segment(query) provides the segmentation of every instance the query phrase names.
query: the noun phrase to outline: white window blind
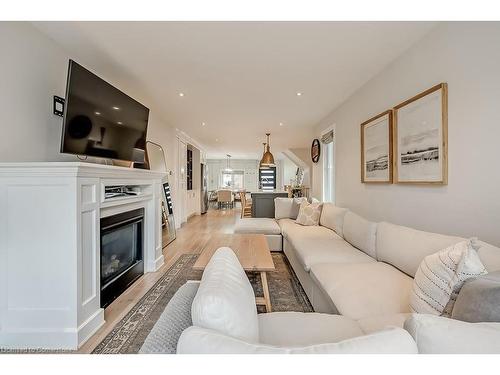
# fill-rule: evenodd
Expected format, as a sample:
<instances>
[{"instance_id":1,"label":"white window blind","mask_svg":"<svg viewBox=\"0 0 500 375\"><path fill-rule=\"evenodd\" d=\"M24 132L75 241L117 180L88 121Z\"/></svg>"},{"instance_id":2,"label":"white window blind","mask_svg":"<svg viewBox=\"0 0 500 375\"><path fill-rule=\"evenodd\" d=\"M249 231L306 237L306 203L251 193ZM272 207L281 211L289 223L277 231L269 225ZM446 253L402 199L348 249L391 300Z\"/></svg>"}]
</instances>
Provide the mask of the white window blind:
<instances>
[{"instance_id":1,"label":"white window blind","mask_svg":"<svg viewBox=\"0 0 500 375\"><path fill-rule=\"evenodd\" d=\"M334 202L335 197L334 190L335 183L334 166L334 136L333 129L322 136L321 140L323 144L323 201L328 202Z\"/></svg>"}]
</instances>

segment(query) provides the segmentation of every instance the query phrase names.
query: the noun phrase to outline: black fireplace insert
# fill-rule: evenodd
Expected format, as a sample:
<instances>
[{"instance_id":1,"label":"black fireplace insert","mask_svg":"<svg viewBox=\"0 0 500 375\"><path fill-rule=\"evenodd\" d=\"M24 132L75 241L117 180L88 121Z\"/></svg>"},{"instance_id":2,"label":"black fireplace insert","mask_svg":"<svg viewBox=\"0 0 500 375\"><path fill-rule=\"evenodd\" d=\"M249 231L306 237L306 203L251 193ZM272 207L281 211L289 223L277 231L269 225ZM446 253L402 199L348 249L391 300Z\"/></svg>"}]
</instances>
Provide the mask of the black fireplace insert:
<instances>
[{"instance_id":1,"label":"black fireplace insert","mask_svg":"<svg viewBox=\"0 0 500 375\"><path fill-rule=\"evenodd\" d=\"M101 219L101 307L106 307L121 294L144 273L143 250L144 210L142 208L107 217Z\"/></svg>"}]
</instances>

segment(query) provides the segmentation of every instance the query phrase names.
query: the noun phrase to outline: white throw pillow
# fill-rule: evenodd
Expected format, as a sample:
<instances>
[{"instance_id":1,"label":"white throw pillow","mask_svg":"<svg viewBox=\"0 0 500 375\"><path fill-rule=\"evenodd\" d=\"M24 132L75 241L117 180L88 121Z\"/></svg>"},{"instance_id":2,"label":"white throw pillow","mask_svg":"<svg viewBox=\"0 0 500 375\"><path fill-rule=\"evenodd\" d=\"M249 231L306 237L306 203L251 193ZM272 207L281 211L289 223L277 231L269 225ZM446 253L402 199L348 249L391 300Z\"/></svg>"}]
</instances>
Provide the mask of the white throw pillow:
<instances>
[{"instance_id":1,"label":"white throw pillow","mask_svg":"<svg viewBox=\"0 0 500 375\"><path fill-rule=\"evenodd\" d=\"M205 268L197 293L192 303L191 312L193 325L214 330L229 336L252 342L259 342L259 326L253 289L238 259L231 248L223 247L217 250Z\"/></svg>"},{"instance_id":2,"label":"white throw pillow","mask_svg":"<svg viewBox=\"0 0 500 375\"><path fill-rule=\"evenodd\" d=\"M308 203L307 201L303 201L300 206L299 213L295 222L301 225L308 226L317 226L319 223L322 207L322 203Z\"/></svg>"},{"instance_id":3,"label":"white throw pillow","mask_svg":"<svg viewBox=\"0 0 500 375\"><path fill-rule=\"evenodd\" d=\"M455 302L461 287L467 279L479 276L488 273L474 248L471 240L466 240L453 245L445 249L424 258L420 265L414 278L413 287L410 297L410 309L412 312L446 316L450 316Z\"/></svg>"},{"instance_id":4,"label":"white throw pillow","mask_svg":"<svg viewBox=\"0 0 500 375\"><path fill-rule=\"evenodd\" d=\"M305 198L281 198L279 197L274 199L275 207L275 220L289 218L295 220L298 215L301 202L308 200Z\"/></svg>"}]
</instances>

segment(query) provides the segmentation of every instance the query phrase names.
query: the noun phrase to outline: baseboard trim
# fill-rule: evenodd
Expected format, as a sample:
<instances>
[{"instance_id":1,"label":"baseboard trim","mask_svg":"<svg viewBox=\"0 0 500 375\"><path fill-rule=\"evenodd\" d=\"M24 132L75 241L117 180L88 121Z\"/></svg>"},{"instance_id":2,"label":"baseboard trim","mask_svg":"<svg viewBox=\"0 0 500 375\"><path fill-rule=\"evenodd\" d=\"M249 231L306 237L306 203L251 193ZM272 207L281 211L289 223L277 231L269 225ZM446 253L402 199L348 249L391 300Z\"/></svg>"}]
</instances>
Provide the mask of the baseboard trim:
<instances>
[{"instance_id":1,"label":"baseboard trim","mask_svg":"<svg viewBox=\"0 0 500 375\"><path fill-rule=\"evenodd\" d=\"M164 256L163 254L157 258L153 263L153 268L154 272L158 270L163 266L164 262Z\"/></svg>"},{"instance_id":2,"label":"baseboard trim","mask_svg":"<svg viewBox=\"0 0 500 375\"><path fill-rule=\"evenodd\" d=\"M94 335L102 326L105 322L104 317L104 309L100 308L88 319L83 324L79 326L77 334L78 336L78 348L80 347Z\"/></svg>"},{"instance_id":3,"label":"baseboard trim","mask_svg":"<svg viewBox=\"0 0 500 375\"><path fill-rule=\"evenodd\" d=\"M13 331L0 331L0 349L25 350L41 349L50 350L76 350L88 340L104 323L104 311L101 307L86 321L76 329L74 328L67 328L59 331L55 331L50 329L36 329Z\"/></svg>"}]
</instances>

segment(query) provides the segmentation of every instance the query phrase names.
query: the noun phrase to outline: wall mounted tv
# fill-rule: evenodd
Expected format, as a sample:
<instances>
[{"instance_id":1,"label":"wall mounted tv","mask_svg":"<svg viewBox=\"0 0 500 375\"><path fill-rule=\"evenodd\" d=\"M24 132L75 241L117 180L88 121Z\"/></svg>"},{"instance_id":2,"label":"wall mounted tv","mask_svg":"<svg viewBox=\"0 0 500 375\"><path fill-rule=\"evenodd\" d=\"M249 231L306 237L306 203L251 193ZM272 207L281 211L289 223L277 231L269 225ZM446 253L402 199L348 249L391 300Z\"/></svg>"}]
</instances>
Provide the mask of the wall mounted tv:
<instances>
[{"instance_id":1,"label":"wall mounted tv","mask_svg":"<svg viewBox=\"0 0 500 375\"><path fill-rule=\"evenodd\" d=\"M144 162L144 157L149 109L72 60L70 60L69 65L61 144L61 152L80 155L139 162Z\"/></svg>"}]
</instances>

